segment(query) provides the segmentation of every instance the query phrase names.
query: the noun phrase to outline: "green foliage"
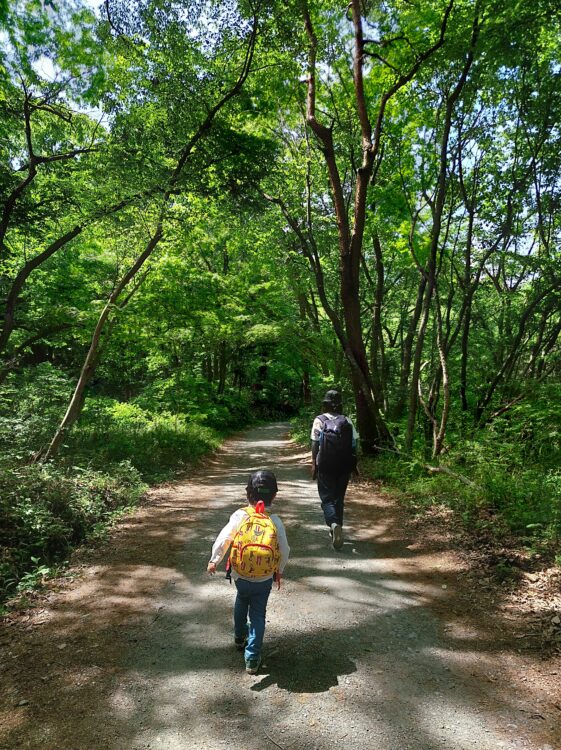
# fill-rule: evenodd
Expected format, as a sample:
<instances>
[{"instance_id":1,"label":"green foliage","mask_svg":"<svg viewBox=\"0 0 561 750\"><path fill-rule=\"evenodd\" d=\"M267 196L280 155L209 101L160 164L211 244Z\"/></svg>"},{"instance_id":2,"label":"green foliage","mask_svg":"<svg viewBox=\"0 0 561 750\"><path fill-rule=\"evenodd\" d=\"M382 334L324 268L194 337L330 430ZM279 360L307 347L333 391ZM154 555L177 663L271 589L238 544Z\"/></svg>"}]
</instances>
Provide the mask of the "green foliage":
<instances>
[{"instance_id":1,"label":"green foliage","mask_svg":"<svg viewBox=\"0 0 561 750\"><path fill-rule=\"evenodd\" d=\"M404 463L382 453L366 470L399 487L418 503L447 502L474 523L507 529L524 539L558 541L561 450L559 216L561 159L560 12L553 0L477 3L454 1L442 47L420 65L408 84L385 96L438 37L447 0L364 4L366 112L374 126L385 102L379 147L366 197L365 232L354 278L342 284L338 225L357 237L352 221L357 175L364 146L350 61L354 33L345 5L327 0L309 5L317 40L316 114L331 133L335 163L327 174L324 149L305 124L309 41L299 3L113 1L96 10L78 0L43 4L32 0L0 1L0 200L5 208L0 223L0 464L10 474L9 489L18 510L9 522L21 526L25 562L7 562L6 579L38 580L105 516L101 506L85 511L77 482L86 471L101 482L124 481L119 462L128 462L145 482L171 476L217 445L220 436L258 419L284 418L312 399L294 432L306 443L324 391L337 382L343 391L347 413L356 417L345 336L356 330L364 343L363 361L387 421L404 447L406 409L411 408L414 457ZM82 418L66 437L58 463L40 470L23 466L54 436L72 394L102 308L161 221L162 240L113 306L88 378ZM409 395L417 393L408 356L418 362L425 403L437 423L443 409L444 393L439 342L446 357L451 397L443 463L477 483L474 490L442 474L429 478L423 466L432 450L431 425ZM255 8L261 13L249 77L211 121L205 119L238 77L247 53ZM426 332L421 340L415 310L435 245L435 293L428 301ZM344 217L335 215L329 180L338 169ZM357 320L344 319L342 297L351 287ZM467 69L477 7L479 34Z\"/></svg>"},{"instance_id":2,"label":"green foliage","mask_svg":"<svg viewBox=\"0 0 561 750\"><path fill-rule=\"evenodd\" d=\"M420 456L413 459L400 458L390 453L385 453L365 463L363 468L369 476L381 480L398 490L409 503L420 508L433 504L444 504L456 510L466 522L498 536L505 534L513 535L531 548L541 545L553 557L561 548L561 444L558 438L561 427L561 412L559 406L559 386L545 385L535 391L532 398L522 401L482 430L472 431L470 436L451 435L452 446L441 462L453 472L470 480L475 486L468 486L459 479L445 474L429 475L426 469L427 461Z\"/></svg>"},{"instance_id":3,"label":"green foliage","mask_svg":"<svg viewBox=\"0 0 561 750\"><path fill-rule=\"evenodd\" d=\"M144 409L171 417L198 425L207 425L211 428L221 432L247 425L250 406L250 399L247 392L237 393L233 389L221 394L216 394L215 389L209 381L202 377L195 377L182 372L171 378L158 378L148 385L143 390L127 408L136 409L143 413Z\"/></svg>"},{"instance_id":4,"label":"green foliage","mask_svg":"<svg viewBox=\"0 0 561 750\"><path fill-rule=\"evenodd\" d=\"M502 458L512 465L525 465L539 463L545 471L552 470L560 465L561 457L561 387L557 384L545 384L533 389L529 395L516 404L500 418L494 421L487 432L491 441L494 436L499 444L504 441L517 447Z\"/></svg>"},{"instance_id":5,"label":"green foliage","mask_svg":"<svg viewBox=\"0 0 561 750\"><path fill-rule=\"evenodd\" d=\"M4 598L18 587L22 590L40 581L57 564L64 560L73 547L85 540L99 524L108 522L116 510L133 507L147 489L138 471L128 462L107 466L104 472L77 467L65 469L51 465L14 466L4 463L0 476L0 598Z\"/></svg>"},{"instance_id":6,"label":"green foliage","mask_svg":"<svg viewBox=\"0 0 561 750\"><path fill-rule=\"evenodd\" d=\"M64 373L47 362L43 362L33 369L27 369L19 374L12 373L0 389L0 454L17 462L30 458L50 437L60 418L60 413L67 403L71 392L71 382Z\"/></svg>"},{"instance_id":7,"label":"green foliage","mask_svg":"<svg viewBox=\"0 0 561 750\"><path fill-rule=\"evenodd\" d=\"M442 505L451 508L474 530L484 530L498 539L513 536L532 551L538 550L548 559L559 561L561 549L561 446L558 437L561 426L561 395L558 385L545 385L535 391L532 398L522 401L483 430L471 431L470 437L452 434L453 446L441 461L455 476L443 473L429 474L427 465L438 465L420 454L408 457L384 450L375 457L360 457L359 464L361 475L383 482L386 488L393 491L418 514L432 505ZM292 420L292 437L303 445L309 446L311 421L319 408L309 407ZM510 570L497 570L497 575L510 576ZM462 477L468 479L472 485L462 482Z\"/></svg>"},{"instance_id":8,"label":"green foliage","mask_svg":"<svg viewBox=\"0 0 561 750\"><path fill-rule=\"evenodd\" d=\"M105 462L128 460L145 479L152 481L163 479L193 463L204 454L217 447L219 443L219 435L215 429L202 425L199 420L191 420L186 414L160 412L155 415L132 403L123 403L100 397L90 399L80 427L74 434L69 445L69 454L78 456L97 466L103 466Z\"/></svg>"},{"instance_id":9,"label":"green foliage","mask_svg":"<svg viewBox=\"0 0 561 750\"><path fill-rule=\"evenodd\" d=\"M496 467L490 467L481 472L481 479L487 501L488 508L504 517L510 529L522 539L534 536L548 538L555 542L561 538L561 480L558 472L547 472L540 468L535 468L513 472L498 471Z\"/></svg>"},{"instance_id":10,"label":"green foliage","mask_svg":"<svg viewBox=\"0 0 561 750\"><path fill-rule=\"evenodd\" d=\"M169 411L168 391L159 392L159 401L150 390L140 400L158 411L151 411L136 403L118 401L103 395L89 398L83 420L67 442L60 463L25 465L51 435L67 402L72 383L65 373L46 362L18 374L11 374L0 391L0 547L0 599L31 587L55 572L76 545L100 535L115 515L136 504L146 488L145 482L165 479L191 465L206 452L218 446L220 433L248 421L248 401L231 393L213 399L208 382L198 383L194 380L182 383L189 395L181 403L186 408L192 408L193 415Z\"/></svg>"},{"instance_id":11,"label":"green foliage","mask_svg":"<svg viewBox=\"0 0 561 750\"><path fill-rule=\"evenodd\" d=\"M146 479L160 479L192 463L203 454L217 447L220 434L247 424L251 420L249 395L230 391L217 396L208 380L185 377L177 379L155 381L132 402L122 402L106 396L92 395L88 398L81 424L68 439L64 453L64 463L78 462L102 467L109 463L129 460ZM34 455L51 436L69 397L72 385L68 376L48 363L44 363L19 375L12 374L0 391L0 445L3 461L18 464Z\"/></svg>"}]
</instances>

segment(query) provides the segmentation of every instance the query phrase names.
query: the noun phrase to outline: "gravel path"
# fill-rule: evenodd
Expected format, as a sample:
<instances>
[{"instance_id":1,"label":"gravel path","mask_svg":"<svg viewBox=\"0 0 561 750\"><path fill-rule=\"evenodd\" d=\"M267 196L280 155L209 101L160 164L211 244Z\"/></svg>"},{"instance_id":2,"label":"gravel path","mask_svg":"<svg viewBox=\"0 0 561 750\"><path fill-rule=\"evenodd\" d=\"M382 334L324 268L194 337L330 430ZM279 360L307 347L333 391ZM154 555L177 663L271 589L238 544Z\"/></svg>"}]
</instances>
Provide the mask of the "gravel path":
<instances>
[{"instance_id":1,"label":"gravel path","mask_svg":"<svg viewBox=\"0 0 561 750\"><path fill-rule=\"evenodd\" d=\"M347 536L341 553L332 549L307 464L307 454L286 439L287 425L275 424L254 429L229 442L192 478L154 491L150 503L117 529L110 544L82 559L79 579L50 594L27 622L8 622L0 635L6 652L0 675L5 684L4 703L0 707L0 735L6 748L139 750L144 747L165 750L275 750L329 750L342 747L384 750L492 750L505 749L558 750L561 746L555 715L539 705L546 698L519 678L528 665L517 654L496 643L492 628L475 626L469 613L473 605L453 592L464 571L441 553L421 551L417 540L406 537L398 509L366 483L351 485L347 506ZM221 574L210 579L205 570L212 541L244 494L243 488L250 470L267 467L276 471L280 489L275 508L285 522L292 552L282 590L270 595L263 667L257 676L245 675L242 655L234 650L231 619L234 591Z\"/></svg>"}]
</instances>

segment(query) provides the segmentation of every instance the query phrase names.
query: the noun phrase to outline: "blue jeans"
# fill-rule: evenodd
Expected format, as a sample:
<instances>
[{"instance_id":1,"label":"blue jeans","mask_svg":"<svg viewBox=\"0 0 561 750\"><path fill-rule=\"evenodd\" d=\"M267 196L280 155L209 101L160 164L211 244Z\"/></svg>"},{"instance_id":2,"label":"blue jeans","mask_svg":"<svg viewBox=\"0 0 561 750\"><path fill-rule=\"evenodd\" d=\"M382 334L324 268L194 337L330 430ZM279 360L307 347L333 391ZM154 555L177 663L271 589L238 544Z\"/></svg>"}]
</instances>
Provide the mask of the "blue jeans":
<instances>
[{"instance_id":1,"label":"blue jeans","mask_svg":"<svg viewBox=\"0 0 561 750\"><path fill-rule=\"evenodd\" d=\"M349 473L335 475L324 473L320 471L317 477L317 485L326 524L329 528L334 522L343 526L344 505L344 501L349 479Z\"/></svg>"},{"instance_id":2,"label":"blue jeans","mask_svg":"<svg viewBox=\"0 0 561 750\"><path fill-rule=\"evenodd\" d=\"M245 654L246 661L259 659L265 630L265 620L267 603L272 588L273 578L260 582L254 582L239 578L235 582L237 594L234 606L234 623L235 637L239 639L248 638Z\"/></svg>"}]
</instances>

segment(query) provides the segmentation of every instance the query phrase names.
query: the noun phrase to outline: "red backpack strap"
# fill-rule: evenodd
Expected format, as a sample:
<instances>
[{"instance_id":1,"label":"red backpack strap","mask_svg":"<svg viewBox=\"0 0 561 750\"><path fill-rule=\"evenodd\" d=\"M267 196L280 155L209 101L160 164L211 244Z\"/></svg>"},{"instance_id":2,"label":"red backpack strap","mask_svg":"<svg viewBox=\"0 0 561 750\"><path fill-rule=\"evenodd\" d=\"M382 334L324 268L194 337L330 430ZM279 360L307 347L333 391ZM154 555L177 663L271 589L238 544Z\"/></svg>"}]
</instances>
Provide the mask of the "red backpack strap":
<instances>
[{"instance_id":1,"label":"red backpack strap","mask_svg":"<svg viewBox=\"0 0 561 750\"><path fill-rule=\"evenodd\" d=\"M268 516L265 507L264 501L258 500L255 506L247 505L249 506L242 508L250 517L254 515Z\"/></svg>"}]
</instances>

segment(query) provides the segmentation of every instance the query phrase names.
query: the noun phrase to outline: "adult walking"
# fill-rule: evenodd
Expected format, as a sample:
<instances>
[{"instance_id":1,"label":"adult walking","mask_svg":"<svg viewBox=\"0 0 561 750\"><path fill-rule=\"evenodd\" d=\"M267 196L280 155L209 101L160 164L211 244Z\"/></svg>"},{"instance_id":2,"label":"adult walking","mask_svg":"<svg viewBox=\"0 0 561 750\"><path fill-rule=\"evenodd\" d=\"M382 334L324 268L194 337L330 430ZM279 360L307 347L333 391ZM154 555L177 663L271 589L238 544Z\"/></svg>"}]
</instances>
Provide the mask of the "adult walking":
<instances>
[{"instance_id":1,"label":"adult walking","mask_svg":"<svg viewBox=\"0 0 561 750\"><path fill-rule=\"evenodd\" d=\"M343 414L342 397L338 390L330 390L325 394L322 404L323 412L314 419L311 432L312 448L312 478L317 480L318 491L326 524L330 530L334 548L340 550L343 544L343 523L345 495L351 472L357 472L356 449L358 435L351 420Z\"/></svg>"}]
</instances>

